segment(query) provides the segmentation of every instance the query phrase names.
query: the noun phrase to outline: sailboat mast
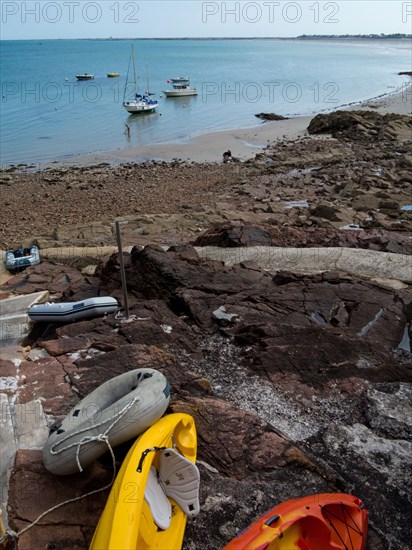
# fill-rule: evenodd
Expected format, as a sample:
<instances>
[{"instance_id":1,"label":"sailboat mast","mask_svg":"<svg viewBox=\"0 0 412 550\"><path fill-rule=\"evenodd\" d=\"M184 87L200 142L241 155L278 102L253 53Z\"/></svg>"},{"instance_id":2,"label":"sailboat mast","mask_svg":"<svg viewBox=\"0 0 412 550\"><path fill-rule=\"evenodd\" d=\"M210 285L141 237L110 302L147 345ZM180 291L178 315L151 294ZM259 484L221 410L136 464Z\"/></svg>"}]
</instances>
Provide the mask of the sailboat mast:
<instances>
[{"instance_id":1,"label":"sailboat mast","mask_svg":"<svg viewBox=\"0 0 412 550\"><path fill-rule=\"evenodd\" d=\"M136 94L137 92L137 79L136 74L135 57L134 48L134 44L132 44L132 59L133 65L134 83L134 90Z\"/></svg>"},{"instance_id":2,"label":"sailboat mast","mask_svg":"<svg viewBox=\"0 0 412 550\"><path fill-rule=\"evenodd\" d=\"M146 64L146 72L147 88L147 95L150 96L150 92L149 79L148 71L148 67Z\"/></svg>"}]
</instances>

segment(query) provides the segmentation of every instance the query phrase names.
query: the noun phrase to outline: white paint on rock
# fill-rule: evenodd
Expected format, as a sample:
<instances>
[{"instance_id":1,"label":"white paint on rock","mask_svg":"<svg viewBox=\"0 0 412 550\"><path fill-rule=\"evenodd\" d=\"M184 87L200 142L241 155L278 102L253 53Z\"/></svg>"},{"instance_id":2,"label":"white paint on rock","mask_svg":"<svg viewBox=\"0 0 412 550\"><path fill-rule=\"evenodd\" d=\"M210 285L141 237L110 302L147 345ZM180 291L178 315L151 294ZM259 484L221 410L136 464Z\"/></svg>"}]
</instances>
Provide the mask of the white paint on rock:
<instances>
[{"instance_id":1,"label":"white paint on rock","mask_svg":"<svg viewBox=\"0 0 412 550\"><path fill-rule=\"evenodd\" d=\"M297 248L291 247L275 247L261 246L230 248L222 248L211 246L205 247L195 247L200 257L221 261L227 265L231 265L251 260L256 262L262 268L272 273L276 273L280 270L287 270L298 273L313 274L328 271L341 271L365 279L383 278L401 281L407 283L412 283L412 267L411 256L403 254L395 254L370 250L338 247Z\"/></svg>"},{"instance_id":2,"label":"white paint on rock","mask_svg":"<svg viewBox=\"0 0 412 550\"><path fill-rule=\"evenodd\" d=\"M394 440L386 439L377 435L363 424L357 423L351 426L334 426L334 428L324 435L325 443L337 453L344 449L344 452L350 451L366 463L368 467L372 467L386 476L388 485L394 485L401 493L405 493L407 485L410 481L410 473L412 466L412 442L404 440Z\"/></svg>"},{"instance_id":3,"label":"white paint on rock","mask_svg":"<svg viewBox=\"0 0 412 550\"><path fill-rule=\"evenodd\" d=\"M368 394L368 398L372 400L378 412L381 416L393 419L412 427L412 384L405 383L401 383L398 390L394 394L382 392L374 388L369 388L367 394Z\"/></svg>"}]
</instances>

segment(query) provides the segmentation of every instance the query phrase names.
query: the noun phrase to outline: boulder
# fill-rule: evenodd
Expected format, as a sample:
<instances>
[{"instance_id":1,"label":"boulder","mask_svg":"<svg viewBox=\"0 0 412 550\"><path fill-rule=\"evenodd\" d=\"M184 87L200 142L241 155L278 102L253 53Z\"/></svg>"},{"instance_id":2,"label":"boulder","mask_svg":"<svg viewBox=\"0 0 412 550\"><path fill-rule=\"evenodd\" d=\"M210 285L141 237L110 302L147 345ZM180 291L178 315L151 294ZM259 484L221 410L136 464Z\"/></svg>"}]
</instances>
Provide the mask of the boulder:
<instances>
[{"instance_id":1,"label":"boulder","mask_svg":"<svg viewBox=\"0 0 412 550\"><path fill-rule=\"evenodd\" d=\"M326 219L330 221L341 221L342 218L339 216L340 210L332 205L324 204L320 204L310 210L310 214L313 216L322 218Z\"/></svg>"},{"instance_id":2,"label":"boulder","mask_svg":"<svg viewBox=\"0 0 412 550\"><path fill-rule=\"evenodd\" d=\"M255 114L256 117L261 119L264 120L278 121L279 120L286 120L289 118L284 116L273 113L265 113L261 112L263 113Z\"/></svg>"},{"instance_id":3,"label":"boulder","mask_svg":"<svg viewBox=\"0 0 412 550\"><path fill-rule=\"evenodd\" d=\"M381 202L376 196L369 194L365 195L359 195L354 198L352 202L352 206L354 210L368 212L372 210L377 210Z\"/></svg>"},{"instance_id":4,"label":"boulder","mask_svg":"<svg viewBox=\"0 0 412 550\"><path fill-rule=\"evenodd\" d=\"M250 224L242 224L236 225L223 222L212 229L205 232L202 236L197 238L194 244L196 246L206 246L211 245L225 247L250 246L265 245L269 246L274 244L268 230L262 227Z\"/></svg>"},{"instance_id":5,"label":"boulder","mask_svg":"<svg viewBox=\"0 0 412 550\"><path fill-rule=\"evenodd\" d=\"M332 113L316 115L310 122L308 129L309 134L330 134L334 137L342 137L346 139L357 140L362 140L366 139L374 141L379 140L399 141L402 142L410 139L412 128L412 121L409 116L392 113L385 114L381 114L374 111L336 111Z\"/></svg>"}]
</instances>

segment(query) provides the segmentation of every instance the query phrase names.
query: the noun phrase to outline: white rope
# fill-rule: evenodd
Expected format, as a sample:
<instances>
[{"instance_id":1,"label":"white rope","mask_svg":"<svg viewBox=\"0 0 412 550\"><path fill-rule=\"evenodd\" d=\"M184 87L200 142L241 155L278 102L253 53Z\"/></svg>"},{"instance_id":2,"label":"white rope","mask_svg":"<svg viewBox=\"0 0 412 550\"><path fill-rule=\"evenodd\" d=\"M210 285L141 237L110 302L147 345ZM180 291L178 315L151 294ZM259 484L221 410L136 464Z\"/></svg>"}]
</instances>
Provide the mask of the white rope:
<instances>
[{"instance_id":1,"label":"white rope","mask_svg":"<svg viewBox=\"0 0 412 550\"><path fill-rule=\"evenodd\" d=\"M92 495L103 491L111 487L116 477L116 466L114 453L112 448L107 437L105 440L112 457L113 469L113 473L111 481L103 487L89 492L83 495L69 499L52 507L41 514L30 524L17 533L12 531L9 533L16 538L20 537L23 533L27 531L35 525L44 517L48 514L55 510L60 508L70 503L79 501Z\"/></svg>"},{"instance_id":2,"label":"white rope","mask_svg":"<svg viewBox=\"0 0 412 550\"><path fill-rule=\"evenodd\" d=\"M121 324L128 323L135 321L146 321L151 319L151 317L146 317L142 318L134 314L128 316L130 317L125 317L122 312L119 311L115 316L115 320L120 320Z\"/></svg>"},{"instance_id":3,"label":"white rope","mask_svg":"<svg viewBox=\"0 0 412 550\"><path fill-rule=\"evenodd\" d=\"M113 467L113 474L110 483L101 488L89 492L83 495L69 499L50 508L38 516L34 521L17 533L12 530L7 530L5 537L0 538L1 543L8 535L16 539L35 525L44 517L53 511L70 503L78 501L103 491L111 487L115 480L116 476L116 465L115 456L108 437L109 432L126 413L130 408L139 399L135 396L120 412L113 416L114 420L104 433L92 437L88 436L83 438L78 442L73 443L57 451L53 451L53 446L50 452L53 454L57 454L77 445L76 458L77 464L80 472L83 471L79 458L80 449L82 445L94 441L104 442L107 446L111 454ZM66 436L61 440L63 441L74 436L99 426L112 419L101 422L90 427L79 430Z\"/></svg>"},{"instance_id":4,"label":"white rope","mask_svg":"<svg viewBox=\"0 0 412 550\"><path fill-rule=\"evenodd\" d=\"M67 432L69 433L50 447L50 454L57 455L73 447L77 447L76 456L77 463L80 473L83 469L79 461L80 450L81 446L94 441L105 441L110 431L128 411L140 398L135 397L130 401L117 413L110 418L102 421L90 426L87 426L74 432ZM115 420L110 425L103 433L96 436L85 436L80 441L76 441L57 450L55 450L57 446L62 444L65 441L77 435L100 427L111 420Z\"/></svg>"}]
</instances>

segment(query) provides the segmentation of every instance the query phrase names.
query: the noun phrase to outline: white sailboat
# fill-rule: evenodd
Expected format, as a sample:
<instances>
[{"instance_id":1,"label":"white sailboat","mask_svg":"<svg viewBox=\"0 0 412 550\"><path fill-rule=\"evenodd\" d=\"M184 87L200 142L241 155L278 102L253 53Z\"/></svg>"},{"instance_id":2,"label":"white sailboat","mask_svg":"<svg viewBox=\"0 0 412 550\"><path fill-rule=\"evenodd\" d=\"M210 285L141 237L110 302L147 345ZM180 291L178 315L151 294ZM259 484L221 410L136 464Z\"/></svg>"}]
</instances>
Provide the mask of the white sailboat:
<instances>
[{"instance_id":1,"label":"white sailboat","mask_svg":"<svg viewBox=\"0 0 412 550\"><path fill-rule=\"evenodd\" d=\"M137 81L135 59L134 49L134 45L132 43L132 48L131 59L133 67L133 97L128 101L126 101L126 95L128 86L129 69L125 87L123 105L126 110L131 114L138 113L154 111L158 105L158 101L156 99L152 98L153 94L148 91L144 92L144 94L139 94ZM130 61L129 63L129 68L130 70Z\"/></svg>"}]
</instances>

